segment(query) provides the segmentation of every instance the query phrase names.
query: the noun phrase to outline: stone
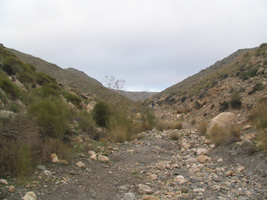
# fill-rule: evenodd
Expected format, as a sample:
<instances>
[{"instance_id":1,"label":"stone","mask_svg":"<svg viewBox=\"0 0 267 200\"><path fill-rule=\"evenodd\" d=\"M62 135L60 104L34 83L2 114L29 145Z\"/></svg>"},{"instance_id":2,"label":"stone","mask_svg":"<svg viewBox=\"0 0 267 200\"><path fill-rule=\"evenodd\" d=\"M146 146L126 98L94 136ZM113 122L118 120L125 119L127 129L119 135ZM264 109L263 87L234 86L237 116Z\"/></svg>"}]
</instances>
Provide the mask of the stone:
<instances>
[{"instance_id":1,"label":"stone","mask_svg":"<svg viewBox=\"0 0 267 200\"><path fill-rule=\"evenodd\" d=\"M0 118L7 119L11 118L17 115L14 113L14 112L6 110L0 110Z\"/></svg>"},{"instance_id":2,"label":"stone","mask_svg":"<svg viewBox=\"0 0 267 200\"><path fill-rule=\"evenodd\" d=\"M162 170L167 169L168 169L172 166L170 166L170 161L161 161L157 163L155 167L158 169Z\"/></svg>"},{"instance_id":3,"label":"stone","mask_svg":"<svg viewBox=\"0 0 267 200\"><path fill-rule=\"evenodd\" d=\"M223 112L213 118L212 119L208 125L207 130L207 135L208 137L212 137L215 133L211 130L213 129L217 126L218 128L222 128L224 129L229 126L232 125L236 118L234 113L229 112Z\"/></svg>"},{"instance_id":4,"label":"stone","mask_svg":"<svg viewBox=\"0 0 267 200\"><path fill-rule=\"evenodd\" d=\"M135 200L136 198L134 193L128 192L129 193L125 193L123 199L126 200Z\"/></svg>"},{"instance_id":5,"label":"stone","mask_svg":"<svg viewBox=\"0 0 267 200\"><path fill-rule=\"evenodd\" d=\"M86 167L86 165L82 162L80 161L76 163L76 165L77 167L85 169Z\"/></svg>"},{"instance_id":6,"label":"stone","mask_svg":"<svg viewBox=\"0 0 267 200\"><path fill-rule=\"evenodd\" d=\"M190 144L189 144L185 142L184 141L181 145L181 148L184 148L186 150L190 148Z\"/></svg>"},{"instance_id":7,"label":"stone","mask_svg":"<svg viewBox=\"0 0 267 200\"><path fill-rule=\"evenodd\" d=\"M248 130L252 128L254 126L250 125L246 125L242 127L242 130Z\"/></svg>"},{"instance_id":8,"label":"stone","mask_svg":"<svg viewBox=\"0 0 267 200\"><path fill-rule=\"evenodd\" d=\"M150 195L145 195L144 198L143 196L141 200L160 200L158 197Z\"/></svg>"},{"instance_id":9,"label":"stone","mask_svg":"<svg viewBox=\"0 0 267 200\"><path fill-rule=\"evenodd\" d=\"M256 147L249 139L245 139L241 141L240 146L242 149L243 150L249 154L251 154L257 151Z\"/></svg>"},{"instance_id":10,"label":"stone","mask_svg":"<svg viewBox=\"0 0 267 200\"><path fill-rule=\"evenodd\" d=\"M98 155L98 159L100 162L104 162L105 163L109 162L109 158L106 156L102 155Z\"/></svg>"},{"instance_id":11,"label":"stone","mask_svg":"<svg viewBox=\"0 0 267 200\"><path fill-rule=\"evenodd\" d=\"M52 172L48 170L44 170L43 173L43 175L48 176L46 177L51 177L52 176Z\"/></svg>"},{"instance_id":12,"label":"stone","mask_svg":"<svg viewBox=\"0 0 267 200\"><path fill-rule=\"evenodd\" d=\"M97 160L97 154L93 151L88 151L88 154L90 154L90 159L93 160Z\"/></svg>"},{"instance_id":13,"label":"stone","mask_svg":"<svg viewBox=\"0 0 267 200\"><path fill-rule=\"evenodd\" d=\"M23 200L37 200L36 194L34 192L30 191L31 192L27 192L26 194L23 198Z\"/></svg>"},{"instance_id":14,"label":"stone","mask_svg":"<svg viewBox=\"0 0 267 200\"><path fill-rule=\"evenodd\" d=\"M245 170L245 167L241 166L239 166L236 170L237 173L239 173Z\"/></svg>"},{"instance_id":15,"label":"stone","mask_svg":"<svg viewBox=\"0 0 267 200\"><path fill-rule=\"evenodd\" d=\"M209 162L211 160L210 157L203 155L201 155L197 157L197 161L201 163Z\"/></svg>"},{"instance_id":16,"label":"stone","mask_svg":"<svg viewBox=\"0 0 267 200\"><path fill-rule=\"evenodd\" d=\"M133 154L136 152L136 151L132 149L128 149L127 148L126 153Z\"/></svg>"},{"instance_id":17,"label":"stone","mask_svg":"<svg viewBox=\"0 0 267 200\"><path fill-rule=\"evenodd\" d=\"M0 179L0 183L5 185L9 185L8 184L7 180L3 179Z\"/></svg>"},{"instance_id":18,"label":"stone","mask_svg":"<svg viewBox=\"0 0 267 200\"><path fill-rule=\"evenodd\" d=\"M51 160L53 163L57 163L61 161L59 160L57 155L54 153L53 152L50 156Z\"/></svg>"},{"instance_id":19,"label":"stone","mask_svg":"<svg viewBox=\"0 0 267 200\"><path fill-rule=\"evenodd\" d=\"M203 148L198 148L196 151L197 155L206 155L208 152L208 150Z\"/></svg>"},{"instance_id":20,"label":"stone","mask_svg":"<svg viewBox=\"0 0 267 200\"><path fill-rule=\"evenodd\" d=\"M64 165L68 165L68 162L65 160L60 160L60 163Z\"/></svg>"},{"instance_id":21,"label":"stone","mask_svg":"<svg viewBox=\"0 0 267 200\"><path fill-rule=\"evenodd\" d=\"M181 175L179 175L175 177L174 180L175 182L179 184L183 184L183 183L187 182L183 176Z\"/></svg>"},{"instance_id":22,"label":"stone","mask_svg":"<svg viewBox=\"0 0 267 200\"><path fill-rule=\"evenodd\" d=\"M9 185L8 191L12 193L15 192L16 188L12 185L10 187Z\"/></svg>"},{"instance_id":23,"label":"stone","mask_svg":"<svg viewBox=\"0 0 267 200\"><path fill-rule=\"evenodd\" d=\"M153 192L153 190L151 189L152 188L147 185L139 184L138 187L138 193L141 194L152 194Z\"/></svg>"},{"instance_id":24,"label":"stone","mask_svg":"<svg viewBox=\"0 0 267 200\"><path fill-rule=\"evenodd\" d=\"M222 163L223 161L222 157L221 159L220 157L217 161L218 163Z\"/></svg>"}]
</instances>

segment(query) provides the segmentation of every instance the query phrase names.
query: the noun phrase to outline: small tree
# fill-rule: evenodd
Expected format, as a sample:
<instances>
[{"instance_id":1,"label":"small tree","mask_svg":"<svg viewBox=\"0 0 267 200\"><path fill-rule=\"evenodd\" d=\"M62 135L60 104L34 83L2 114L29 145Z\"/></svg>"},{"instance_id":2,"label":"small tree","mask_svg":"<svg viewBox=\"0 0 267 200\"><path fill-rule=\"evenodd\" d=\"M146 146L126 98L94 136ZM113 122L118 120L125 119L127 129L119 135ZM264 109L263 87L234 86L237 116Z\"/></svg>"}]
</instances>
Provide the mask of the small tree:
<instances>
[{"instance_id":1,"label":"small tree","mask_svg":"<svg viewBox=\"0 0 267 200\"><path fill-rule=\"evenodd\" d=\"M241 109L242 105L242 101L241 96L237 93L236 92L231 95L231 99L230 103L232 108L237 109Z\"/></svg>"},{"instance_id":2,"label":"small tree","mask_svg":"<svg viewBox=\"0 0 267 200\"><path fill-rule=\"evenodd\" d=\"M102 102L97 102L93 110L93 119L95 120L96 124L100 126L101 127L107 127L109 122L110 114L110 109L108 105L106 103Z\"/></svg>"}]
</instances>

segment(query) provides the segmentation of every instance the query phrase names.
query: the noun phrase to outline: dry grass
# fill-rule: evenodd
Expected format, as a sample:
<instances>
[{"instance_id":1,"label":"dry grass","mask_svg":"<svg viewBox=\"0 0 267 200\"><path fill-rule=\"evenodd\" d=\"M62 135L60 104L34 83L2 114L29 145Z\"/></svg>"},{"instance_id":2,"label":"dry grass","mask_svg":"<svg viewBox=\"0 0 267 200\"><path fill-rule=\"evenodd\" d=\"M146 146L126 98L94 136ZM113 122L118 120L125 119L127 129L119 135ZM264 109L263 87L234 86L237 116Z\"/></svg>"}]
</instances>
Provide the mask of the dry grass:
<instances>
[{"instance_id":1,"label":"dry grass","mask_svg":"<svg viewBox=\"0 0 267 200\"><path fill-rule=\"evenodd\" d=\"M117 125L117 126L112 128L112 129L108 131L108 136L111 141L121 143L125 141L130 139L130 137L128 133L127 134L127 129L125 127Z\"/></svg>"},{"instance_id":2,"label":"dry grass","mask_svg":"<svg viewBox=\"0 0 267 200\"><path fill-rule=\"evenodd\" d=\"M208 125L208 121L204 120L203 120L199 122L198 121L197 128L197 129L200 135L206 135Z\"/></svg>"},{"instance_id":3,"label":"dry grass","mask_svg":"<svg viewBox=\"0 0 267 200\"><path fill-rule=\"evenodd\" d=\"M170 129L175 130L173 129L178 129L178 130L182 129L182 121L171 121L163 120L159 120L158 124L157 125L157 129L161 131Z\"/></svg>"},{"instance_id":4,"label":"dry grass","mask_svg":"<svg viewBox=\"0 0 267 200\"><path fill-rule=\"evenodd\" d=\"M236 126L232 125L233 126L224 127L224 128L217 125L214 125L209 131L208 137L212 142L213 143L217 146L222 144L226 144L238 141L239 139L240 141L240 126Z\"/></svg>"},{"instance_id":5,"label":"dry grass","mask_svg":"<svg viewBox=\"0 0 267 200\"><path fill-rule=\"evenodd\" d=\"M257 138L260 142L262 144L261 146L267 153L267 99L264 99L260 100L252 111L250 115L250 119L259 131Z\"/></svg>"}]
</instances>

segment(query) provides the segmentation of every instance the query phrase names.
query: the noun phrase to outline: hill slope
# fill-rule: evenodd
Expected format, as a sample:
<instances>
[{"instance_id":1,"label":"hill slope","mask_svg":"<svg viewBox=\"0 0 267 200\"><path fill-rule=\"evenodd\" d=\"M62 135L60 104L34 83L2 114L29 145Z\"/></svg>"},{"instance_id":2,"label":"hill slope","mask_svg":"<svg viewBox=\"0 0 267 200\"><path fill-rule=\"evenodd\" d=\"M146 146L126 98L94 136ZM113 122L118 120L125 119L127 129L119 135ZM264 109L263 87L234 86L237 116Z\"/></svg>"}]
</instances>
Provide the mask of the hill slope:
<instances>
[{"instance_id":1,"label":"hill slope","mask_svg":"<svg viewBox=\"0 0 267 200\"><path fill-rule=\"evenodd\" d=\"M209 119L214 116L216 116L219 112L228 111L234 112L239 114L243 117L239 121L246 121L249 113L249 109L255 105L259 99L264 98L267 93L267 44L263 44L257 48L240 50L234 53L204 70L191 77L190 77L179 83L154 96L153 100L156 104L159 114L164 115L171 115L175 118L178 112L184 114L185 118L199 120L203 117ZM232 108L231 103L235 95L240 99L242 106L238 109Z\"/></svg>"},{"instance_id":2,"label":"hill slope","mask_svg":"<svg viewBox=\"0 0 267 200\"><path fill-rule=\"evenodd\" d=\"M39 58L23 53L13 49L6 49L16 55L17 57L26 63L32 64L36 67L38 71L42 72L56 79L59 83L76 90L76 92L81 92L86 93L85 95L90 97L94 99L104 99L109 96L114 94L117 98L121 98L120 95L116 95L116 93L111 91L104 87L101 83L85 74L85 73L75 69L71 68L63 69L58 66L54 64L52 64Z\"/></svg>"}]
</instances>

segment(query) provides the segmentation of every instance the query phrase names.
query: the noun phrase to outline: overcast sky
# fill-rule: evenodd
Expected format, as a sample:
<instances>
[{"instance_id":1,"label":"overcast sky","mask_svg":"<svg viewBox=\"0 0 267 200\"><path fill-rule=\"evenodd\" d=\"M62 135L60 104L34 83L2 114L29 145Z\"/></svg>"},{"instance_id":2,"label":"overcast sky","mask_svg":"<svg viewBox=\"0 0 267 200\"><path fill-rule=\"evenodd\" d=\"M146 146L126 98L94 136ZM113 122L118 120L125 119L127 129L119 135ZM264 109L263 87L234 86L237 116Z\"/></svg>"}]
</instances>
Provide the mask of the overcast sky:
<instances>
[{"instance_id":1,"label":"overcast sky","mask_svg":"<svg viewBox=\"0 0 267 200\"><path fill-rule=\"evenodd\" d=\"M209 66L229 55L238 49L255 47L267 42L267 0L0 0L0 42L6 46L41 58L49 62L54 63L63 68L72 67L85 72L91 77L102 82L105 76L114 76L118 79L125 79L125 89L140 91L160 91L175 84Z\"/></svg>"}]
</instances>

